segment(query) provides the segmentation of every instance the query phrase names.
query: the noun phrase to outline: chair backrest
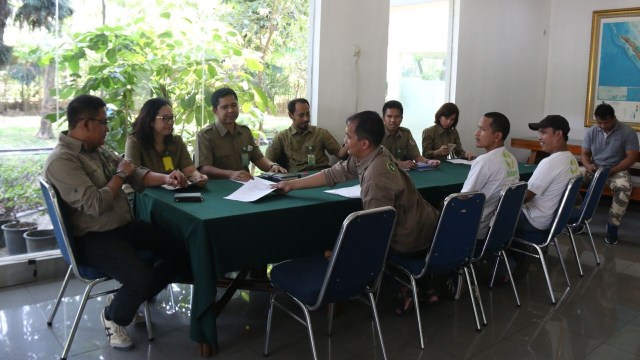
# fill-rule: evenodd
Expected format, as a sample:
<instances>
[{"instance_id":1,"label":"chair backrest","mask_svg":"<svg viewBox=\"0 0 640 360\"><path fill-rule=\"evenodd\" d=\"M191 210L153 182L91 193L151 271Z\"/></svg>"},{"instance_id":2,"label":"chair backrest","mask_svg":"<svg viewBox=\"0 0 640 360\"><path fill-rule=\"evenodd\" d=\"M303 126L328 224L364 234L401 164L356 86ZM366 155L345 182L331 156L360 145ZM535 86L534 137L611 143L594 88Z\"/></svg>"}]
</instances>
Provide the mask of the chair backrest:
<instances>
[{"instance_id":1,"label":"chair backrest","mask_svg":"<svg viewBox=\"0 0 640 360\"><path fill-rule=\"evenodd\" d=\"M74 238L70 231L70 215L68 206L64 201L59 199L58 193L54 186L46 179L41 177L39 181L46 205L56 237L57 242L62 255L66 262L72 266L75 276L82 281L88 281L106 276L98 272L91 268L77 264L75 253L76 250Z\"/></svg>"},{"instance_id":2,"label":"chair backrest","mask_svg":"<svg viewBox=\"0 0 640 360\"><path fill-rule=\"evenodd\" d=\"M598 168L592 179L589 187L586 193L585 198L582 204L580 217L576 223L581 223L585 220L591 219L594 213L601 196L605 187L609 172L609 169L602 168Z\"/></svg>"},{"instance_id":3,"label":"chair backrest","mask_svg":"<svg viewBox=\"0 0 640 360\"><path fill-rule=\"evenodd\" d=\"M425 266L417 277L422 277L427 271L439 272L457 269L472 259L475 247L479 223L481 219L485 200L485 194L478 192L469 192L451 194L445 199L443 208L431 247L426 257Z\"/></svg>"},{"instance_id":4,"label":"chair backrest","mask_svg":"<svg viewBox=\"0 0 640 360\"><path fill-rule=\"evenodd\" d=\"M527 188L527 182L522 181L514 184L506 185L501 192L499 203L493 216L487 237L481 252L477 254L476 260L482 257L486 252L495 253L509 246L515 232Z\"/></svg>"},{"instance_id":5,"label":"chair backrest","mask_svg":"<svg viewBox=\"0 0 640 360\"><path fill-rule=\"evenodd\" d=\"M388 206L379 208L355 212L349 215L343 223L334 248L317 302L309 309L314 309L325 303L348 299L356 296L368 289L374 291L378 284L385 262L396 219L396 212L393 207Z\"/></svg>"},{"instance_id":6,"label":"chair backrest","mask_svg":"<svg viewBox=\"0 0 640 360\"><path fill-rule=\"evenodd\" d=\"M565 191L556 211L556 215L549 230L549 236L546 241L545 245L549 243L552 239L561 233L561 232L567 224L572 209L575 203L579 189L584 178L580 175L570 178Z\"/></svg>"}]
</instances>

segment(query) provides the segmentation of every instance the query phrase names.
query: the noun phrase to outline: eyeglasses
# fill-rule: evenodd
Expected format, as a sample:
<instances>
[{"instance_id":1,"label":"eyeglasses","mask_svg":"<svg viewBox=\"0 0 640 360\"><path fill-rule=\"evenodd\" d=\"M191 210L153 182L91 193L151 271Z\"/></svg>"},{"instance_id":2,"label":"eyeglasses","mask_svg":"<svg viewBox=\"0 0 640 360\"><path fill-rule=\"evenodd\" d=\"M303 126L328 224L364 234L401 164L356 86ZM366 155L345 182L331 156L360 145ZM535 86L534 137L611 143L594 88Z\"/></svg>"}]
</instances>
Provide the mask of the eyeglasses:
<instances>
[{"instance_id":1,"label":"eyeglasses","mask_svg":"<svg viewBox=\"0 0 640 360\"><path fill-rule=\"evenodd\" d=\"M162 119L163 123L167 124L171 122L175 122L175 118L172 114L171 116L164 115L162 116L156 116L157 119Z\"/></svg>"},{"instance_id":2,"label":"eyeglasses","mask_svg":"<svg viewBox=\"0 0 640 360\"><path fill-rule=\"evenodd\" d=\"M109 125L108 120L106 119L103 120L94 118L80 118L77 120L83 120L94 121L98 122L102 125L106 127Z\"/></svg>"}]
</instances>

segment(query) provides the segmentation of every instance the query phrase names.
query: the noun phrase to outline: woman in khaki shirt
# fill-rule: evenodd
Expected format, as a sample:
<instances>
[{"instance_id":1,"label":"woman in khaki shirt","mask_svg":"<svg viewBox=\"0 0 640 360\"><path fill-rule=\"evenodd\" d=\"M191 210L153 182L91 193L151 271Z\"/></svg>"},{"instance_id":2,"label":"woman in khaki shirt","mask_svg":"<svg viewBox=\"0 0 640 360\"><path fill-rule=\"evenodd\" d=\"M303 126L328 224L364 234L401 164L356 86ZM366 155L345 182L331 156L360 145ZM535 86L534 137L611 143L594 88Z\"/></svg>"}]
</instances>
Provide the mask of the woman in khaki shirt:
<instances>
[{"instance_id":1,"label":"woman in khaki shirt","mask_svg":"<svg viewBox=\"0 0 640 360\"><path fill-rule=\"evenodd\" d=\"M147 101L142 107L138 116L133 124L132 134L127 139L125 149L125 158L131 160L135 165L144 166L155 172L169 173L176 169L182 171L189 181L198 185L204 187L208 180L206 176L198 172L184 142L180 136L173 134L174 117L171 105L167 100L160 98L154 98Z\"/></svg>"},{"instance_id":2,"label":"woman in khaki shirt","mask_svg":"<svg viewBox=\"0 0 640 360\"><path fill-rule=\"evenodd\" d=\"M462 157L470 159L475 156L471 153L467 152L462 148L460 137L456 129L459 116L459 109L454 103L444 103L438 110L435 115L435 125L425 129L422 135L422 156L429 159L446 160L449 153L453 154L456 159Z\"/></svg>"}]
</instances>

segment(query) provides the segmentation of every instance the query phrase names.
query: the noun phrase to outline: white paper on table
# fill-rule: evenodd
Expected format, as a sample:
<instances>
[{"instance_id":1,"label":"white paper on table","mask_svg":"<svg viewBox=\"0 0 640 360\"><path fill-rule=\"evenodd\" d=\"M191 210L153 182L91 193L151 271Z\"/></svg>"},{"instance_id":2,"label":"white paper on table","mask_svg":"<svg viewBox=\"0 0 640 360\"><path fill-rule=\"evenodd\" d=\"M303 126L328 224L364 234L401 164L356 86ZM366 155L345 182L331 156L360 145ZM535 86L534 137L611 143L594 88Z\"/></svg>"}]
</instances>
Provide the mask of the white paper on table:
<instances>
[{"instance_id":1,"label":"white paper on table","mask_svg":"<svg viewBox=\"0 0 640 360\"><path fill-rule=\"evenodd\" d=\"M461 164L470 165L472 164L472 160L460 159L449 159L448 162L456 164Z\"/></svg>"},{"instance_id":2,"label":"white paper on table","mask_svg":"<svg viewBox=\"0 0 640 360\"><path fill-rule=\"evenodd\" d=\"M271 189L271 184L275 183L258 177L255 177L254 179L242 184L244 185L224 199L240 201L245 202L251 202L259 199L270 193L276 189Z\"/></svg>"},{"instance_id":3,"label":"white paper on table","mask_svg":"<svg viewBox=\"0 0 640 360\"><path fill-rule=\"evenodd\" d=\"M325 192L334 194L350 198L360 198L360 195L361 189L359 184L354 186L344 188L327 190Z\"/></svg>"}]
</instances>

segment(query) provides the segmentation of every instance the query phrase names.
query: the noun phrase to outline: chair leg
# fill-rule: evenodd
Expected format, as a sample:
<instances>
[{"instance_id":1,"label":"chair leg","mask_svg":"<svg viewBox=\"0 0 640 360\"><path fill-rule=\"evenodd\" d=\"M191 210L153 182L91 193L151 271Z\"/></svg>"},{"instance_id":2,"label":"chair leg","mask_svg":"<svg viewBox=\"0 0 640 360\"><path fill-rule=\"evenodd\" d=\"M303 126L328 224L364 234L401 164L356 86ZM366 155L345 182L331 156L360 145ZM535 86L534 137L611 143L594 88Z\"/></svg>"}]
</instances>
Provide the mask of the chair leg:
<instances>
[{"instance_id":1,"label":"chair leg","mask_svg":"<svg viewBox=\"0 0 640 360\"><path fill-rule=\"evenodd\" d=\"M576 245L575 238L572 229L568 226L567 225L567 229L568 231L570 236L571 244L577 264L580 276L583 277L584 275Z\"/></svg>"},{"instance_id":2,"label":"chair leg","mask_svg":"<svg viewBox=\"0 0 640 360\"><path fill-rule=\"evenodd\" d=\"M150 312L148 300L144 302L144 307L145 321L148 335L148 339L149 341L153 341L154 340L154 336L153 325L152 327Z\"/></svg>"},{"instance_id":3,"label":"chair leg","mask_svg":"<svg viewBox=\"0 0 640 360\"><path fill-rule=\"evenodd\" d=\"M565 277L567 284L568 288L569 287L571 286L570 281L568 274L568 272L565 264L558 244L557 237L553 237L555 238L553 239L558 255L561 266L564 272Z\"/></svg>"},{"instance_id":4,"label":"chair leg","mask_svg":"<svg viewBox=\"0 0 640 360\"><path fill-rule=\"evenodd\" d=\"M474 292L472 287L472 283L469 274L469 269L466 267L464 267L464 271L470 296L473 309L477 328L478 331L482 330L481 329L481 327L477 310L476 303L474 296Z\"/></svg>"},{"instance_id":5,"label":"chair leg","mask_svg":"<svg viewBox=\"0 0 640 360\"><path fill-rule=\"evenodd\" d=\"M265 339L264 351L263 355L268 357L269 353L269 350L268 350L270 334L271 330L271 326L273 314L274 304L276 294L275 292L271 294L269 304L270 302L270 304L267 321L267 325Z\"/></svg>"},{"instance_id":6,"label":"chair leg","mask_svg":"<svg viewBox=\"0 0 640 360\"><path fill-rule=\"evenodd\" d=\"M537 246L533 246L537 251L539 256L547 284L552 304L555 304L556 302L553 292L549 275L544 257L544 255L541 248Z\"/></svg>"},{"instance_id":7,"label":"chair leg","mask_svg":"<svg viewBox=\"0 0 640 360\"><path fill-rule=\"evenodd\" d=\"M302 308L305 318L311 346L313 354L314 360L318 360L316 348L314 340L312 328L311 321L308 309L300 302L296 299L293 300Z\"/></svg>"},{"instance_id":8,"label":"chair leg","mask_svg":"<svg viewBox=\"0 0 640 360\"><path fill-rule=\"evenodd\" d=\"M516 301L518 307L522 306L521 305L515 283L509 263L506 254L505 250L501 250L500 254L498 259L502 258L505 262L508 274L513 291ZM494 278L495 276L495 271L494 273ZM497 270L497 265L496 268ZM493 278L492 281L493 283Z\"/></svg>"},{"instance_id":9,"label":"chair leg","mask_svg":"<svg viewBox=\"0 0 640 360\"><path fill-rule=\"evenodd\" d=\"M61 359L66 359L70 349L72 343L78 328L79 323L82 317L85 307L90 295L92 288L98 283L102 281L95 281L88 284L83 294L78 310L68 337L64 347L61 355Z\"/></svg>"},{"instance_id":10,"label":"chair leg","mask_svg":"<svg viewBox=\"0 0 640 360\"><path fill-rule=\"evenodd\" d=\"M68 270L62 284L52 311L47 321L47 325L50 326L52 325L53 321L65 292L71 277L72 271L72 266L69 266Z\"/></svg>"},{"instance_id":11,"label":"chair leg","mask_svg":"<svg viewBox=\"0 0 640 360\"><path fill-rule=\"evenodd\" d=\"M332 331L332 326L335 313L335 303L331 303L327 304L328 308L327 317L327 335L331 337Z\"/></svg>"},{"instance_id":12,"label":"chair leg","mask_svg":"<svg viewBox=\"0 0 640 360\"><path fill-rule=\"evenodd\" d=\"M376 302L374 297L372 293L369 292L368 294L371 307L374 319L375 324L378 334L381 348L383 356L383 359L386 360L387 359L385 346L384 343L383 336L382 336L380 323L377 311Z\"/></svg>"},{"instance_id":13,"label":"chair leg","mask_svg":"<svg viewBox=\"0 0 640 360\"><path fill-rule=\"evenodd\" d=\"M412 289L412 293L414 305L414 309L415 309L418 326L420 343L420 347L424 350L424 344L423 331L421 322L421 318L418 303L417 287L416 284L414 276L410 276L411 285Z\"/></svg>"},{"instance_id":14,"label":"chair leg","mask_svg":"<svg viewBox=\"0 0 640 360\"><path fill-rule=\"evenodd\" d=\"M478 284L476 276L475 270L472 263L469 264L469 265L471 272L473 283L473 285L475 289L475 294L480 310L480 312L482 316L482 323L485 327L487 324L486 316L482 302Z\"/></svg>"},{"instance_id":15,"label":"chair leg","mask_svg":"<svg viewBox=\"0 0 640 360\"><path fill-rule=\"evenodd\" d=\"M599 258L595 245L591 230L590 229L589 222L585 222L585 224L590 240L594 255L596 262L597 265L600 265L600 261Z\"/></svg>"}]
</instances>

